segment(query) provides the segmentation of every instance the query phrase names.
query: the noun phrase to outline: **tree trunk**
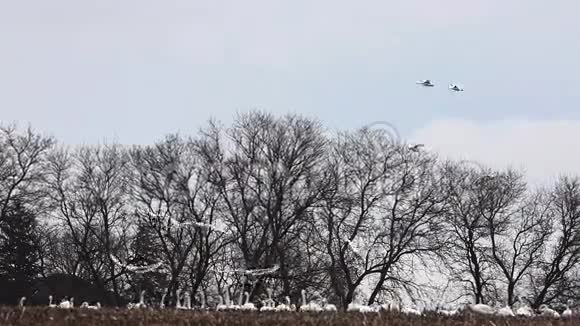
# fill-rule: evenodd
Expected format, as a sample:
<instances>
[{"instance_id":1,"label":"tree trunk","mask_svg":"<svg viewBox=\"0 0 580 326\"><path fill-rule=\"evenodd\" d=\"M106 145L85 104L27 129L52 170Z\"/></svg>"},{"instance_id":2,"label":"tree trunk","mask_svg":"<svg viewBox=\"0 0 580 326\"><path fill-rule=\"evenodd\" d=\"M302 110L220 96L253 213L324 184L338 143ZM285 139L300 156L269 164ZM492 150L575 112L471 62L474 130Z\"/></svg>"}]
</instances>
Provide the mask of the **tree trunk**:
<instances>
[{"instance_id":1,"label":"tree trunk","mask_svg":"<svg viewBox=\"0 0 580 326\"><path fill-rule=\"evenodd\" d=\"M368 305L370 305L374 303L386 279L386 272L381 272L380 277L380 278L373 291L368 301Z\"/></svg>"}]
</instances>

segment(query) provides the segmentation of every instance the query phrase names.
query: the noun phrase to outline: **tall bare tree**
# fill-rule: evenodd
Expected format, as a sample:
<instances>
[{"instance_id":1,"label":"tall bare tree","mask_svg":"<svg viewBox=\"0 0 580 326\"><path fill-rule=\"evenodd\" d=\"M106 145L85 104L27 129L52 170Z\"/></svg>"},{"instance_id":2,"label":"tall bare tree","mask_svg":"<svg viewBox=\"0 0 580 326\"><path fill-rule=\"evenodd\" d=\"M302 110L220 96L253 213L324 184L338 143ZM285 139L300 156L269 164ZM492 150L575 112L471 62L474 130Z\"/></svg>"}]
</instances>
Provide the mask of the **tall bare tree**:
<instances>
[{"instance_id":1,"label":"tall bare tree","mask_svg":"<svg viewBox=\"0 0 580 326\"><path fill-rule=\"evenodd\" d=\"M503 277L506 285L507 297L507 304L513 305L516 299L515 295L517 288L522 282L524 278L540 259L543 252L547 246L547 242L552 232L551 222L554 216L550 210L550 199L544 191L531 194L525 200L520 202L524 196L524 185L521 176L509 170L506 174L499 175L492 179L488 180L491 184L486 185L496 191L488 197L489 205L481 208L481 214L487 219L491 243L491 256Z\"/></svg>"},{"instance_id":2,"label":"tall bare tree","mask_svg":"<svg viewBox=\"0 0 580 326\"><path fill-rule=\"evenodd\" d=\"M424 152L415 152L392 142L382 132L363 129L356 133L339 135L335 145L331 166L334 176L333 190L327 198L323 210L327 251L330 258L330 271L332 287L345 307L354 299L355 292L362 282L372 277L375 281L368 301L370 305L393 287L403 288L412 282L413 274L409 266L413 260L425 255L435 254L446 242L440 241L445 207L445 195L435 167L435 158Z\"/></svg>"},{"instance_id":3,"label":"tall bare tree","mask_svg":"<svg viewBox=\"0 0 580 326\"><path fill-rule=\"evenodd\" d=\"M533 297L532 306L536 308L543 304L550 304L565 292L566 288L570 287L578 281L573 279L576 274L576 268L580 262L580 179L576 177L562 177L555 186L551 194L550 213L554 215L552 220L554 232L550 238L548 246L530 277Z\"/></svg>"},{"instance_id":4,"label":"tall bare tree","mask_svg":"<svg viewBox=\"0 0 580 326\"><path fill-rule=\"evenodd\" d=\"M161 253L160 257L168 270L169 276L167 287L170 294L175 295L175 291L186 283L196 292L207 275L214 258L228 241L216 227L220 224L219 215L220 193L212 183L208 182L209 174L209 166L198 153L197 144L192 139L186 140L177 135L170 135L153 146L137 147L131 151L133 173L133 197L136 203L136 214L143 225L150 228Z\"/></svg>"},{"instance_id":5,"label":"tall bare tree","mask_svg":"<svg viewBox=\"0 0 580 326\"><path fill-rule=\"evenodd\" d=\"M46 203L45 196L44 169L46 156L54 145L56 141L51 137L43 136L33 131L30 127L23 132L19 132L14 124L6 126L0 126L0 222L4 219L11 201L16 200L27 208L36 211L40 209L44 209Z\"/></svg>"},{"instance_id":6,"label":"tall bare tree","mask_svg":"<svg viewBox=\"0 0 580 326\"><path fill-rule=\"evenodd\" d=\"M125 150L118 145L106 145L100 146L82 147L72 153L65 150L55 151L51 157L49 173L52 199L58 207L56 215L65 225L73 241L72 244L80 259L76 268L79 273L84 269L93 281L102 291L111 289L115 293L117 304L121 303L121 277L125 272L117 268L113 256L125 250L131 231L127 202L128 186L127 174L128 158Z\"/></svg>"},{"instance_id":7,"label":"tall bare tree","mask_svg":"<svg viewBox=\"0 0 580 326\"><path fill-rule=\"evenodd\" d=\"M488 194L485 182L493 171L475 168L466 164L447 161L442 165L446 176L445 180L449 194L448 202L449 206L448 217L446 221L451 239L449 249L446 253L448 266L451 272L451 279L465 286L465 295L471 295L475 297L475 303L485 303L489 298L485 295L492 292L497 278L494 272L494 265L490 255L491 245L489 239L489 229L487 221L481 211L488 206Z\"/></svg>"},{"instance_id":8,"label":"tall bare tree","mask_svg":"<svg viewBox=\"0 0 580 326\"><path fill-rule=\"evenodd\" d=\"M212 162L212 180L220 189L225 204L225 220L232 231L242 258L241 264L247 269L268 268L278 264L280 268L276 278L280 281L283 295L298 296L304 280L311 279L317 274L312 268L303 265L309 263L299 240L307 235L311 227L314 207L320 200L325 190L325 177L320 163L324 158L326 145L326 141L319 123L299 116L292 115L276 118L269 114L258 112L251 112L237 117L232 128L227 129L225 134L216 128L206 134L208 144L204 152L207 162Z\"/></svg>"}]
</instances>

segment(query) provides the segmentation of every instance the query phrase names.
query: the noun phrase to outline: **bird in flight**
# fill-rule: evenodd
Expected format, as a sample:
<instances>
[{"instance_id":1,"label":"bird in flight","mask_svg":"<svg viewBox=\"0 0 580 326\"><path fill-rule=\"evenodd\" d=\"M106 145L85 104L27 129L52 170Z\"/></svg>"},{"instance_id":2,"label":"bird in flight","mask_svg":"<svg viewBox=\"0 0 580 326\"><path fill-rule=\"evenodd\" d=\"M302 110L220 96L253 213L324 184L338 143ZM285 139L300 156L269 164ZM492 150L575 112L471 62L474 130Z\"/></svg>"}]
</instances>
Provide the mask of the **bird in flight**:
<instances>
[{"instance_id":1,"label":"bird in flight","mask_svg":"<svg viewBox=\"0 0 580 326\"><path fill-rule=\"evenodd\" d=\"M416 83L426 87L434 87L434 84L428 79L424 80L418 81Z\"/></svg>"},{"instance_id":2,"label":"bird in flight","mask_svg":"<svg viewBox=\"0 0 580 326\"><path fill-rule=\"evenodd\" d=\"M414 152L418 152L420 147L422 147L425 145L421 144L417 144L413 145L409 145L409 150L413 151Z\"/></svg>"},{"instance_id":3,"label":"bird in flight","mask_svg":"<svg viewBox=\"0 0 580 326\"><path fill-rule=\"evenodd\" d=\"M449 87L449 89L455 91L459 92L460 91L464 91L464 89L460 87L459 86L454 84L450 84Z\"/></svg>"}]
</instances>

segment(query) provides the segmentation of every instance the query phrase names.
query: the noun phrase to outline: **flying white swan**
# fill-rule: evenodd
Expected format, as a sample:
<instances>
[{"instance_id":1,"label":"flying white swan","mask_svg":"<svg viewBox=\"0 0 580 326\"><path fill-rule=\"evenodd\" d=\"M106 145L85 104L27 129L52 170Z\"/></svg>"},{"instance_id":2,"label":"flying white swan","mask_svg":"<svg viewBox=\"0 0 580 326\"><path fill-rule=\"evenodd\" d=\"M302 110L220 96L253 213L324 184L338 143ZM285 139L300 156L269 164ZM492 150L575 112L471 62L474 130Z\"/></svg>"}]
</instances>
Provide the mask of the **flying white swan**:
<instances>
[{"instance_id":1,"label":"flying white swan","mask_svg":"<svg viewBox=\"0 0 580 326\"><path fill-rule=\"evenodd\" d=\"M419 152L419 149L422 147L424 147L424 144L419 144L411 145L410 143L409 148L409 150L415 152Z\"/></svg>"},{"instance_id":2,"label":"flying white swan","mask_svg":"<svg viewBox=\"0 0 580 326\"><path fill-rule=\"evenodd\" d=\"M163 265L163 262L159 262L154 264L142 266L138 266L134 265L126 264L121 263L118 258L111 254L110 257L114 264L119 266L120 267L137 274L141 274L153 271L157 269Z\"/></svg>"},{"instance_id":3,"label":"flying white swan","mask_svg":"<svg viewBox=\"0 0 580 326\"><path fill-rule=\"evenodd\" d=\"M464 89L460 87L459 86L454 84L450 84L449 87L449 89L457 92L464 91Z\"/></svg>"},{"instance_id":4,"label":"flying white swan","mask_svg":"<svg viewBox=\"0 0 580 326\"><path fill-rule=\"evenodd\" d=\"M243 274L247 276L260 276L270 274L275 272L279 270L280 266L277 264L270 268L258 269L249 270L245 269L223 270L214 270L215 272L222 273L236 273Z\"/></svg>"},{"instance_id":5,"label":"flying white swan","mask_svg":"<svg viewBox=\"0 0 580 326\"><path fill-rule=\"evenodd\" d=\"M424 80L421 80L416 82L416 84L419 84L426 87L434 87L434 84L428 79Z\"/></svg>"},{"instance_id":6,"label":"flying white swan","mask_svg":"<svg viewBox=\"0 0 580 326\"><path fill-rule=\"evenodd\" d=\"M160 218L167 218L170 222L169 226L174 225L178 228L182 228L188 226L192 226L198 228L202 230L213 230L217 232L224 233L228 232L227 231L223 226L215 224L210 224L196 221L192 221L180 222L174 218L170 216L165 217L161 216L157 216Z\"/></svg>"}]
</instances>

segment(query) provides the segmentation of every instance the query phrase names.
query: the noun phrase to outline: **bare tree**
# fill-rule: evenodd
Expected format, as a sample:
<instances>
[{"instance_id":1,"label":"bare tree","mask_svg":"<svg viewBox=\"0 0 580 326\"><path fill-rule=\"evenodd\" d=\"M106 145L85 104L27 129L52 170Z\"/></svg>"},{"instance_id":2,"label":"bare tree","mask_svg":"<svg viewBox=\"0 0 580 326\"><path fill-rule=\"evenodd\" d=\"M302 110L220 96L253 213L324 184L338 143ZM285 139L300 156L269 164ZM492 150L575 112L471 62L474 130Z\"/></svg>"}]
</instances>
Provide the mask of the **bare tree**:
<instances>
[{"instance_id":1,"label":"bare tree","mask_svg":"<svg viewBox=\"0 0 580 326\"><path fill-rule=\"evenodd\" d=\"M507 287L507 304L511 306L516 300L515 291L529 271L539 260L545 248L552 231L551 224L553 216L549 210L550 204L549 199L545 193L539 192L532 194L522 204L518 203L523 196L524 186L521 176L509 170L506 174L500 175L489 181L495 184L487 185L495 190L495 194L490 194L489 205L482 208L481 214L487 219L491 243L491 253L495 263L503 276Z\"/></svg>"},{"instance_id":2,"label":"bare tree","mask_svg":"<svg viewBox=\"0 0 580 326\"><path fill-rule=\"evenodd\" d=\"M90 279L102 290L113 290L118 305L121 301L121 276L126 272L117 268L113 256L125 250L131 230L126 201L128 192L127 181L127 155L119 145L106 145L101 147L81 147L72 154L65 150L55 151L50 159L49 179L51 187L51 195L58 208L56 216L65 224L73 241L72 244L80 259L75 269L79 274L83 269L90 275Z\"/></svg>"},{"instance_id":3,"label":"bare tree","mask_svg":"<svg viewBox=\"0 0 580 326\"><path fill-rule=\"evenodd\" d=\"M77 266L80 266L81 261L76 250L71 250L70 245L73 241L67 227L60 224L52 224L46 223L39 227L38 249L41 254L40 259L42 276L46 277L51 274L62 274L83 276L77 274ZM84 275L89 279L89 275Z\"/></svg>"},{"instance_id":4,"label":"bare tree","mask_svg":"<svg viewBox=\"0 0 580 326\"><path fill-rule=\"evenodd\" d=\"M33 131L30 127L23 132L18 132L15 125L8 126L0 126L0 222L4 219L11 201L17 200L28 208L37 212L41 209L45 208L44 167L46 156L55 143L53 138L40 135Z\"/></svg>"},{"instance_id":5,"label":"bare tree","mask_svg":"<svg viewBox=\"0 0 580 326\"><path fill-rule=\"evenodd\" d=\"M227 130L227 135L223 135L217 127L206 133L207 145L203 153L212 164L212 180L219 187L224 201L225 211L225 219L233 234L243 259L240 263L245 269L268 268L279 264L280 270L276 277L281 283L283 295L298 296L304 280L312 279L316 274L312 268L304 266L308 261L299 240L307 235L311 227L312 211L324 192L324 175L320 163L324 158L326 141L319 123L297 116L290 115L277 119L268 114L256 112L238 116L233 127ZM255 287L260 290L260 281Z\"/></svg>"},{"instance_id":6,"label":"bare tree","mask_svg":"<svg viewBox=\"0 0 580 326\"><path fill-rule=\"evenodd\" d=\"M409 267L415 258L436 253L446 242L439 239L445 205L445 196L435 169L435 159L424 152L415 153L398 144L394 144L378 131L361 130L357 134L340 134L335 144L331 167L334 177L333 190L327 198L322 213L324 217L327 254L330 258L330 270L332 288L341 299L344 307L353 301L355 292L362 282L372 277L375 282L368 300L369 304L374 303L379 295L395 287L402 289L412 284L412 271Z\"/></svg>"},{"instance_id":7,"label":"bare tree","mask_svg":"<svg viewBox=\"0 0 580 326\"><path fill-rule=\"evenodd\" d=\"M169 272L168 289L170 294L175 295L175 291L187 281L195 293L207 275L213 259L228 241L216 226L220 223L219 216L220 192L209 181L209 165L198 155L197 144L192 140L184 140L176 135L171 135L153 146L137 147L131 151L134 172L132 193L137 205L136 214L141 222L152 230L155 236L155 241L160 251L162 260Z\"/></svg>"},{"instance_id":8,"label":"bare tree","mask_svg":"<svg viewBox=\"0 0 580 326\"><path fill-rule=\"evenodd\" d=\"M549 241L548 248L533 271L530 276L530 282L532 286L533 297L532 306L536 308L543 304L551 303L564 293L567 288L578 282L574 280L575 268L580 261L580 179L576 177L561 177L552 193L551 204L549 208L553 217L553 227L555 231Z\"/></svg>"},{"instance_id":9,"label":"bare tree","mask_svg":"<svg viewBox=\"0 0 580 326\"><path fill-rule=\"evenodd\" d=\"M492 292L496 278L493 271L494 266L490 256L491 245L489 239L489 229L487 221L481 211L488 206L487 193L488 189L484 181L490 175L491 171L482 170L454 162L444 162L443 167L445 172L447 188L449 192L448 205L449 203L448 217L446 221L451 239L449 249L446 253L448 266L453 280L466 285L466 293L475 296L475 303L486 303L486 292Z\"/></svg>"}]
</instances>

